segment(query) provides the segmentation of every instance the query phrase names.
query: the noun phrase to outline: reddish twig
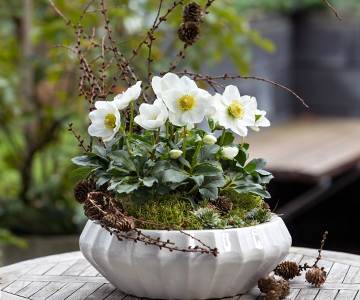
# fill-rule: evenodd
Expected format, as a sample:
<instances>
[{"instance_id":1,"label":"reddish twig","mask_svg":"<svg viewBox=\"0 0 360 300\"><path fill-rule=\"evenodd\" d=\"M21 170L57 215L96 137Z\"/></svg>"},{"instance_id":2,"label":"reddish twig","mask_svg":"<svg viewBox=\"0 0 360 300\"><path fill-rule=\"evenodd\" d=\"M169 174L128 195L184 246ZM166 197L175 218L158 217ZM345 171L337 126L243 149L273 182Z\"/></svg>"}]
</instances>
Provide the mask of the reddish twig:
<instances>
[{"instance_id":1,"label":"reddish twig","mask_svg":"<svg viewBox=\"0 0 360 300\"><path fill-rule=\"evenodd\" d=\"M84 152L85 150L84 154L86 154L88 152L86 148L85 148L83 144L84 140L81 139L81 135L77 135L73 129L73 127L72 129L73 123L68 123L68 127L69 125L68 131L72 131L74 135L79 142L78 146L83 148Z\"/></svg>"},{"instance_id":2,"label":"reddish twig","mask_svg":"<svg viewBox=\"0 0 360 300\"><path fill-rule=\"evenodd\" d=\"M323 0L327 5L334 13L339 20L341 21L342 19L336 10L325 0Z\"/></svg>"},{"instance_id":3,"label":"reddish twig","mask_svg":"<svg viewBox=\"0 0 360 300\"><path fill-rule=\"evenodd\" d=\"M122 8L124 8L124 5L120 6L117 6L111 7L104 9L107 11L111 9ZM97 9L95 10L89 10L85 12L87 13L100 12L104 10L102 9Z\"/></svg>"}]
</instances>

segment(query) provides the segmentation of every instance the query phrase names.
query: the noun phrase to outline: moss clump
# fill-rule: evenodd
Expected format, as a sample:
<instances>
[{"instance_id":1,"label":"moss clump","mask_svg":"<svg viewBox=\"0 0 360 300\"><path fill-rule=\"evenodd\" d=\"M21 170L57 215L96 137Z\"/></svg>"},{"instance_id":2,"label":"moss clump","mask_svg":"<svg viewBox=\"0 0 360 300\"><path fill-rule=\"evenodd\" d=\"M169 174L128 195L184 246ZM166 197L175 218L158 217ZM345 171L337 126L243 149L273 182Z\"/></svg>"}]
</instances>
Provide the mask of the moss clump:
<instances>
[{"instance_id":1,"label":"moss clump","mask_svg":"<svg viewBox=\"0 0 360 300\"><path fill-rule=\"evenodd\" d=\"M153 221L156 223L160 224L165 222L168 226L175 224L177 229L196 230L201 230L206 227L204 221L195 214L190 202L178 194L169 194L167 195L156 195L154 199L145 203L139 207L129 200L128 198L120 200L124 209L129 215L138 219L142 218L146 221ZM222 217L219 215L220 220L227 220L230 226L227 227L237 227L250 226L253 224L247 219L246 213L262 207L263 200L260 196L250 193L240 194L233 191L226 192L224 196L230 198L233 203L232 210L229 217ZM209 201L206 199L199 203L197 209L204 208L208 209L212 206ZM154 226L156 227L153 228L149 225L137 223L137 228L150 229L165 229ZM214 212L219 213L216 208Z\"/></svg>"},{"instance_id":2,"label":"moss clump","mask_svg":"<svg viewBox=\"0 0 360 300\"><path fill-rule=\"evenodd\" d=\"M203 222L192 213L191 214L192 206L188 200L181 199L181 195L177 194L172 194L170 195L157 195L156 198L138 207L132 201L121 200L125 211L130 215L138 219L142 217L146 221L154 221L154 223L165 223L169 226L175 224L177 229L198 230L203 230ZM149 225L137 223L138 228L151 229L153 228ZM155 226L154 229L165 229L163 228L159 228Z\"/></svg>"}]
</instances>

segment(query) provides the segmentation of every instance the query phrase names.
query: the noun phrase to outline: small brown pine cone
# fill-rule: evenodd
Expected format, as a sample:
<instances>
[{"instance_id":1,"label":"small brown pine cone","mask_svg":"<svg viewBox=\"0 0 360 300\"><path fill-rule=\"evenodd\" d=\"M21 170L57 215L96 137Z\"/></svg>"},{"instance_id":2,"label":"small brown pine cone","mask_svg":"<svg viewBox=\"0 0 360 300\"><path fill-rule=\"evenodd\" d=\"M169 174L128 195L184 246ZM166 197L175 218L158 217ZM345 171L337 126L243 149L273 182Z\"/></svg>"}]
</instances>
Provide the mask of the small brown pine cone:
<instances>
[{"instance_id":1,"label":"small brown pine cone","mask_svg":"<svg viewBox=\"0 0 360 300\"><path fill-rule=\"evenodd\" d=\"M271 213L271 210L269 204L265 202L262 203L262 208L267 210L267 211Z\"/></svg>"},{"instance_id":2,"label":"small brown pine cone","mask_svg":"<svg viewBox=\"0 0 360 300\"><path fill-rule=\"evenodd\" d=\"M274 276L266 275L264 275L258 282L258 286L259 288L262 293L266 293L271 290L279 291L279 285L277 281Z\"/></svg>"},{"instance_id":3,"label":"small brown pine cone","mask_svg":"<svg viewBox=\"0 0 360 300\"><path fill-rule=\"evenodd\" d=\"M274 290L271 290L267 292L265 297L264 300L278 300L280 295L279 294L278 292Z\"/></svg>"},{"instance_id":4,"label":"small brown pine cone","mask_svg":"<svg viewBox=\"0 0 360 300\"><path fill-rule=\"evenodd\" d=\"M105 209L107 202L103 199L109 197L107 193L94 191L89 193L88 194L88 195L83 208L85 214L88 218L89 219L93 221L96 220L100 220L103 216L104 215L102 211Z\"/></svg>"},{"instance_id":5,"label":"small brown pine cone","mask_svg":"<svg viewBox=\"0 0 360 300\"><path fill-rule=\"evenodd\" d=\"M186 43L191 45L197 41L200 38L201 32L199 25L195 22L187 22L181 24L179 29L178 30L178 36L180 40Z\"/></svg>"},{"instance_id":6,"label":"small brown pine cone","mask_svg":"<svg viewBox=\"0 0 360 300\"><path fill-rule=\"evenodd\" d=\"M87 197L87 194L95 189L95 183L92 181L81 180L79 181L78 181L74 188L73 193L75 199L78 203L82 204L86 201Z\"/></svg>"},{"instance_id":7,"label":"small brown pine cone","mask_svg":"<svg viewBox=\"0 0 360 300\"><path fill-rule=\"evenodd\" d=\"M295 262L285 261L277 266L274 271L276 276L277 275L283 277L283 279L287 280L292 279L296 276L300 276L301 274L299 270L298 266Z\"/></svg>"},{"instance_id":8,"label":"small brown pine cone","mask_svg":"<svg viewBox=\"0 0 360 300\"><path fill-rule=\"evenodd\" d=\"M307 271L306 276L305 275L306 279L310 284L315 285L315 287L318 287L324 284L326 280L326 271L324 271L324 268L319 269L317 266Z\"/></svg>"},{"instance_id":9,"label":"small brown pine cone","mask_svg":"<svg viewBox=\"0 0 360 300\"><path fill-rule=\"evenodd\" d=\"M120 219L119 220L116 224L116 227L114 227L120 231L122 231L127 232L136 228L136 223L132 218L126 217L124 217Z\"/></svg>"},{"instance_id":10,"label":"small brown pine cone","mask_svg":"<svg viewBox=\"0 0 360 300\"><path fill-rule=\"evenodd\" d=\"M190 2L192 3L189 3L183 8L182 17L183 22L192 22L201 23L203 22L204 14L201 5L195 2Z\"/></svg>"},{"instance_id":11,"label":"small brown pine cone","mask_svg":"<svg viewBox=\"0 0 360 300\"><path fill-rule=\"evenodd\" d=\"M290 293L290 288L289 283L285 280L281 280L278 282L280 289L280 294L279 298L282 299L286 298Z\"/></svg>"},{"instance_id":12,"label":"small brown pine cone","mask_svg":"<svg viewBox=\"0 0 360 300\"><path fill-rule=\"evenodd\" d=\"M216 199L212 198L211 197L210 202L211 204L215 205L216 209L219 210L221 215L225 217L229 216L233 206L233 204L229 198L222 196L221 196Z\"/></svg>"},{"instance_id":13,"label":"small brown pine cone","mask_svg":"<svg viewBox=\"0 0 360 300\"><path fill-rule=\"evenodd\" d=\"M116 228L116 225L119 220L119 218L114 214L107 214L107 215L102 217L100 221L101 224L106 226L109 227Z\"/></svg>"}]
</instances>

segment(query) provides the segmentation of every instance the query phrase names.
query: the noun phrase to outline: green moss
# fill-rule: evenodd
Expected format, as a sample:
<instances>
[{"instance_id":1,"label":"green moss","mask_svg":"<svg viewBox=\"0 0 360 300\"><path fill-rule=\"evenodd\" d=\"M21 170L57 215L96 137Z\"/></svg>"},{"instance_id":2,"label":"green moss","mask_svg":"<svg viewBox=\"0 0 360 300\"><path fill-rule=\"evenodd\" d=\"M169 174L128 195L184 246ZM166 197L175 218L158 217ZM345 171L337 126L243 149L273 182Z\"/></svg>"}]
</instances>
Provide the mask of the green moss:
<instances>
[{"instance_id":1,"label":"green moss","mask_svg":"<svg viewBox=\"0 0 360 300\"><path fill-rule=\"evenodd\" d=\"M156 195L156 198L144 204L139 207L128 199L121 200L125 211L130 215L138 219L142 217L146 221L154 221L154 223L165 223L170 226L175 224L177 229L196 230L202 230L204 227L203 221L191 212L192 211L192 207L189 201L184 199L178 194L170 194L166 195ZM220 217L224 220L227 219L233 221L239 218L246 222L246 212L254 209L255 208L261 208L262 203L264 202L261 197L251 193L241 194L231 191L223 195L229 197L233 203L233 208L228 218ZM209 204L208 199L198 203L198 207L206 208ZM137 228L152 229L151 225L143 225L138 222ZM154 227L154 229L164 229L162 228Z\"/></svg>"},{"instance_id":2,"label":"green moss","mask_svg":"<svg viewBox=\"0 0 360 300\"><path fill-rule=\"evenodd\" d=\"M177 229L198 230L203 229L202 221L193 214L191 212L192 208L190 202L181 198L181 196L177 194L173 194L171 195L157 195L156 198L146 203L139 207L130 201L123 201L124 210L128 212L128 214L137 218L143 217L145 221L153 221L156 223L165 223L170 226L175 224ZM152 229L150 225L142 225L138 223L137 225L139 228ZM155 227L154 229L164 229Z\"/></svg>"}]
</instances>

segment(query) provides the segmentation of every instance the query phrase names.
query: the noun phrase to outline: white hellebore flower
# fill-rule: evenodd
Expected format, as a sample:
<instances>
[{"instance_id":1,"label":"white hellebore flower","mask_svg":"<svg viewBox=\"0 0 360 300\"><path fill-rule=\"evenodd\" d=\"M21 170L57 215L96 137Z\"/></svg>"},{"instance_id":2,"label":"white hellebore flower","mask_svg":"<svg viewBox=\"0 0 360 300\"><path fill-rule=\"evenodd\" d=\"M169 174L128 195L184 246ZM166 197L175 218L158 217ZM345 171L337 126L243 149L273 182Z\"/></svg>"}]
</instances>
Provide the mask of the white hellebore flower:
<instances>
[{"instance_id":1,"label":"white hellebore flower","mask_svg":"<svg viewBox=\"0 0 360 300\"><path fill-rule=\"evenodd\" d=\"M94 106L98 109L88 113L92 123L89 127L88 131L91 136L101 137L105 142L110 141L118 131L120 127L120 114L116 106L111 102L101 101L97 101Z\"/></svg>"},{"instance_id":2,"label":"white hellebore flower","mask_svg":"<svg viewBox=\"0 0 360 300\"><path fill-rule=\"evenodd\" d=\"M212 96L206 91L197 87L196 83L192 80L185 76L183 76L176 84L174 88L168 90L162 93L162 98L169 110L169 118L172 123L177 126L184 126L189 124L200 123L203 119L207 108L212 105Z\"/></svg>"},{"instance_id":3,"label":"white hellebore flower","mask_svg":"<svg viewBox=\"0 0 360 300\"><path fill-rule=\"evenodd\" d=\"M134 121L142 127L148 130L155 130L164 125L167 120L168 116L168 111L165 105L161 99L156 99L152 105L144 103L140 105L139 110L140 114L135 117Z\"/></svg>"},{"instance_id":4,"label":"white hellebore flower","mask_svg":"<svg viewBox=\"0 0 360 300\"><path fill-rule=\"evenodd\" d=\"M170 89L175 88L176 83L181 79L176 75L172 73L166 73L162 78L155 75L152 79L152 87L157 97L158 98L162 98L162 93Z\"/></svg>"},{"instance_id":5,"label":"white hellebore flower","mask_svg":"<svg viewBox=\"0 0 360 300\"><path fill-rule=\"evenodd\" d=\"M217 112L218 112L219 124L227 129L229 128L236 133L241 136L246 136L248 131L246 126L253 126L255 122L255 115L253 111L250 106L251 100L250 96L244 96L240 97L240 94L237 87L230 85L225 88L223 95L217 94L214 96L214 100Z\"/></svg>"},{"instance_id":6,"label":"white hellebore flower","mask_svg":"<svg viewBox=\"0 0 360 300\"><path fill-rule=\"evenodd\" d=\"M228 160L232 159L238 154L239 150L237 147L227 147L221 151L221 159L230 159Z\"/></svg>"},{"instance_id":7,"label":"white hellebore flower","mask_svg":"<svg viewBox=\"0 0 360 300\"><path fill-rule=\"evenodd\" d=\"M217 140L216 137L215 137L212 135L206 135L203 139L204 144L207 145L211 145L215 144Z\"/></svg>"},{"instance_id":8,"label":"white hellebore flower","mask_svg":"<svg viewBox=\"0 0 360 300\"><path fill-rule=\"evenodd\" d=\"M266 127L270 126L270 121L265 117L266 113L265 111L260 111L262 110L257 109L257 102L255 97L251 97L251 99L250 106L253 111L255 115L255 122L253 126L251 126L251 129L255 130L253 131L257 131L261 130L257 127Z\"/></svg>"},{"instance_id":9,"label":"white hellebore flower","mask_svg":"<svg viewBox=\"0 0 360 300\"><path fill-rule=\"evenodd\" d=\"M137 83L129 88L124 92L122 94L118 94L114 99L114 103L118 109L119 110L125 109L130 103L130 102L135 100L140 96L141 88L141 81L138 81Z\"/></svg>"},{"instance_id":10,"label":"white hellebore flower","mask_svg":"<svg viewBox=\"0 0 360 300\"><path fill-rule=\"evenodd\" d=\"M174 150L176 149L172 150L169 152L169 155L171 159L176 159L180 157L182 155L183 151L179 150Z\"/></svg>"}]
</instances>

